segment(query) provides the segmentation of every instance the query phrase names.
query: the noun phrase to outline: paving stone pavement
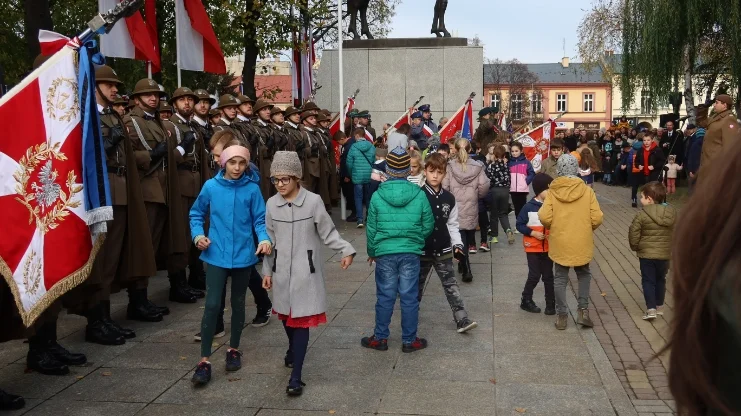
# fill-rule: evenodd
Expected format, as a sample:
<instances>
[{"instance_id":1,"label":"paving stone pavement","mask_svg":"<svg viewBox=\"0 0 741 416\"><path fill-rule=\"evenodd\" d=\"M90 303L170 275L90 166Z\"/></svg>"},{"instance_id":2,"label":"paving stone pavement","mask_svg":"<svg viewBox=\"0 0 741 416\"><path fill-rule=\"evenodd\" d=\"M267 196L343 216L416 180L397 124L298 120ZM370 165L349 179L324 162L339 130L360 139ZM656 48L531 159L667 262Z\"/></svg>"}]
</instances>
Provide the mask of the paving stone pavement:
<instances>
[{"instance_id":1,"label":"paving stone pavement","mask_svg":"<svg viewBox=\"0 0 741 416\"><path fill-rule=\"evenodd\" d=\"M430 278L420 310L419 334L430 341L428 349L410 354L401 353L399 303L391 324L390 348L386 353L360 348L359 338L373 334L375 293L373 269L367 263L364 232L336 218L339 230L359 252L350 270L340 271L338 256L325 252L328 296L328 324L312 330L304 372L305 390L303 397L289 399L284 392L290 371L281 362L288 344L281 326L275 318L266 328L247 327L242 335L243 367L239 372L227 374L223 371L226 337L216 340L213 381L204 388L194 389L189 381L199 357L199 344L192 341L199 328L203 304L183 305L167 303L167 279L161 276L150 280L150 292L155 303L168 305L173 312L162 323L150 324L124 321L126 294L115 295L113 302L114 317L137 332L137 338L121 346L107 347L84 343L84 318L70 315L60 316L59 333L63 346L88 354L89 364L72 368L69 376L54 377L24 372L26 346L20 340L0 345L0 387L27 398L27 408L8 415L181 415L367 415L371 414L418 415L671 415L675 409L667 388L664 360L649 360L663 345L670 309L664 318L648 324L640 319L643 305L637 260L627 247L627 227L636 210L627 205L629 190L596 186L606 223L597 231L591 299L595 329L578 329L572 316L567 331L555 331L553 317L526 313L518 308L527 268L519 234L515 245L496 244L491 252L472 255L474 282L460 285L470 317L480 325L468 334L458 334L438 279ZM535 291L535 302L545 306L542 283ZM568 298L573 315L577 311L573 291ZM248 295L248 322L256 311Z\"/></svg>"}]
</instances>

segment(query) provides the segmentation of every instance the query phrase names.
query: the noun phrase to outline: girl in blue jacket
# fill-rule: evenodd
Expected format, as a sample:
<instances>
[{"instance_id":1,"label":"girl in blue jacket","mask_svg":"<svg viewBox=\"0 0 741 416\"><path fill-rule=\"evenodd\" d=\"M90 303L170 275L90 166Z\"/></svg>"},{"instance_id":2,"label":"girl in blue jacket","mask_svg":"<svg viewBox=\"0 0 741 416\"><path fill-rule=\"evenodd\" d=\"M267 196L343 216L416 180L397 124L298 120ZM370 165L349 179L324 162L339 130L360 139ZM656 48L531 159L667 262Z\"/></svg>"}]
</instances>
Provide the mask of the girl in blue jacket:
<instances>
[{"instance_id":1,"label":"girl in blue jacket","mask_svg":"<svg viewBox=\"0 0 741 416\"><path fill-rule=\"evenodd\" d=\"M202 251L200 258L207 264L206 281L207 290L204 313L201 325L201 360L196 369L191 382L197 385L207 384L211 377L211 365L209 361L215 328L227 275L232 277L231 305L232 309L231 336L226 355L226 371L238 371L241 367L241 353L238 349L245 318L245 299L249 281L259 254L269 255L273 248L265 227L265 203L260 192L259 175L249 167L250 153L248 148L237 145L225 147L220 158L221 169L216 176L205 183L190 212L190 224L193 240L197 248ZM210 223L207 237L204 227L207 215ZM256 249L255 240L260 242Z\"/></svg>"}]
</instances>

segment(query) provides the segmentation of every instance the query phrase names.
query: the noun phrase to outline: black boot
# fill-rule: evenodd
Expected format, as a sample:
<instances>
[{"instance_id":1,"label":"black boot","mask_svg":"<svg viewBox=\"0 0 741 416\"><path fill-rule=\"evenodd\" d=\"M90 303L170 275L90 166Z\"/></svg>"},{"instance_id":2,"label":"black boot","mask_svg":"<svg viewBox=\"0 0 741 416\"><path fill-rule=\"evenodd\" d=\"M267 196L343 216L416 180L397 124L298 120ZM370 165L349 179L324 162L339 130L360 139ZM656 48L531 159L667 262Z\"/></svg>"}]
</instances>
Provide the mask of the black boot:
<instances>
[{"instance_id":1,"label":"black boot","mask_svg":"<svg viewBox=\"0 0 741 416\"><path fill-rule=\"evenodd\" d=\"M555 301L553 300L546 300L546 307L544 311L545 316L546 315L554 315L556 314L555 305Z\"/></svg>"},{"instance_id":2,"label":"black boot","mask_svg":"<svg viewBox=\"0 0 741 416\"><path fill-rule=\"evenodd\" d=\"M159 306L155 304L148 299L146 300L147 308L151 310L152 312L161 314L162 316L166 316L170 314L170 309L166 306Z\"/></svg>"},{"instance_id":3,"label":"black boot","mask_svg":"<svg viewBox=\"0 0 741 416\"><path fill-rule=\"evenodd\" d=\"M122 335L107 325L104 319L104 313L102 305L98 305L88 310L87 315L88 323L85 330L85 341L102 345L121 345L125 343L125 340Z\"/></svg>"},{"instance_id":4,"label":"black boot","mask_svg":"<svg viewBox=\"0 0 741 416\"><path fill-rule=\"evenodd\" d=\"M205 291L206 289L205 274L202 260L197 258L192 260L189 266L189 271L188 284L190 287L199 291Z\"/></svg>"},{"instance_id":5,"label":"black boot","mask_svg":"<svg viewBox=\"0 0 741 416\"><path fill-rule=\"evenodd\" d=\"M462 270L462 281L468 283L472 282L473 278L473 277L470 266L469 259L467 258L460 264L463 264Z\"/></svg>"},{"instance_id":6,"label":"black boot","mask_svg":"<svg viewBox=\"0 0 741 416\"><path fill-rule=\"evenodd\" d=\"M201 290L197 289L194 288L187 284L186 284L185 288L188 293L189 293L197 299L201 299L205 298L205 292Z\"/></svg>"},{"instance_id":7,"label":"black boot","mask_svg":"<svg viewBox=\"0 0 741 416\"><path fill-rule=\"evenodd\" d=\"M527 298L523 296L521 300L520 308L528 312L533 313L540 313L541 309L537 306L531 298Z\"/></svg>"},{"instance_id":8,"label":"black boot","mask_svg":"<svg viewBox=\"0 0 741 416\"><path fill-rule=\"evenodd\" d=\"M637 206L637 201L635 197L634 199L633 197L631 206L634 208L638 207Z\"/></svg>"},{"instance_id":9,"label":"black boot","mask_svg":"<svg viewBox=\"0 0 741 416\"><path fill-rule=\"evenodd\" d=\"M197 299L188 289L184 270L169 274L170 285L169 300L173 302L182 303L196 303Z\"/></svg>"},{"instance_id":10,"label":"black boot","mask_svg":"<svg viewBox=\"0 0 741 416\"><path fill-rule=\"evenodd\" d=\"M22 409L25 405L25 400L20 396L15 395L8 393L3 390L0 390L0 411L10 411Z\"/></svg>"},{"instance_id":11,"label":"black boot","mask_svg":"<svg viewBox=\"0 0 741 416\"><path fill-rule=\"evenodd\" d=\"M49 344L48 350L54 358L66 365L74 365L78 366L87 363L87 359L85 355L80 353L72 353L67 350L58 343L57 328L57 323L56 320L52 323L48 323L48 332L49 336L48 340Z\"/></svg>"},{"instance_id":12,"label":"black boot","mask_svg":"<svg viewBox=\"0 0 741 416\"><path fill-rule=\"evenodd\" d=\"M121 327L120 325L111 319L110 310L110 301L104 301L100 303L103 310L103 320L108 327L114 331L118 333L125 339L132 339L137 336L133 330Z\"/></svg>"},{"instance_id":13,"label":"black boot","mask_svg":"<svg viewBox=\"0 0 741 416\"><path fill-rule=\"evenodd\" d=\"M50 343L45 333L44 333L43 325L38 328L36 335L29 337L29 350L27 354L27 369L46 375L65 375L69 373L69 367L59 360L49 351Z\"/></svg>"},{"instance_id":14,"label":"black boot","mask_svg":"<svg viewBox=\"0 0 741 416\"><path fill-rule=\"evenodd\" d=\"M163 315L159 312L151 309L148 302L146 289L129 289L129 303L127 309L127 319L145 322L159 322L163 320Z\"/></svg>"}]
</instances>

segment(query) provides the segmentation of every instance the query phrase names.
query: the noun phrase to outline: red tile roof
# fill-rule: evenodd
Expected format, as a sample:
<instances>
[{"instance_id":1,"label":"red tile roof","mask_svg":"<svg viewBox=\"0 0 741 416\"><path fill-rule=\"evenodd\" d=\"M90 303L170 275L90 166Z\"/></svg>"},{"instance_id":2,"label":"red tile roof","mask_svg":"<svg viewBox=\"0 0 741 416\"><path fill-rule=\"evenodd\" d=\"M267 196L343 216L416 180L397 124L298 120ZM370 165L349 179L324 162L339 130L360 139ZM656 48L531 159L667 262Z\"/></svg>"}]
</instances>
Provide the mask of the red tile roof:
<instances>
[{"instance_id":1,"label":"red tile roof","mask_svg":"<svg viewBox=\"0 0 741 416\"><path fill-rule=\"evenodd\" d=\"M263 98L264 95L273 95L271 99L268 99L269 102L277 104L288 104L292 103L292 77L289 75L255 75L255 86L257 93L257 98ZM236 90L240 83L241 83L242 77L238 75L231 84Z\"/></svg>"}]
</instances>

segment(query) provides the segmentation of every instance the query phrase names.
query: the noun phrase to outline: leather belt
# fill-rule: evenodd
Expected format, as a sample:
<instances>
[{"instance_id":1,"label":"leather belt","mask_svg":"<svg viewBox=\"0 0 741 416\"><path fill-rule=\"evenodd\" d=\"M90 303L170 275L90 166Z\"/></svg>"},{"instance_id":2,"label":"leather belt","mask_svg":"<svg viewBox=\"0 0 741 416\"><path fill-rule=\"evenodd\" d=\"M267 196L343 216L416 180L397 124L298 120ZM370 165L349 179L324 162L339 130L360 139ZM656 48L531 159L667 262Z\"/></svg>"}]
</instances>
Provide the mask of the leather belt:
<instances>
[{"instance_id":1,"label":"leather belt","mask_svg":"<svg viewBox=\"0 0 741 416\"><path fill-rule=\"evenodd\" d=\"M125 176L127 171L126 166L122 165L120 166L108 166L106 170L110 173L115 174L118 176Z\"/></svg>"},{"instance_id":2,"label":"leather belt","mask_svg":"<svg viewBox=\"0 0 741 416\"><path fill-rule=\"evenodd\" d=\"M178 170L189 171L193 173L198 173L199 171L200 166L198 164L192 163L181 163L183 164L179 164L177 168Z\"/></svg>"}]
</instances>

